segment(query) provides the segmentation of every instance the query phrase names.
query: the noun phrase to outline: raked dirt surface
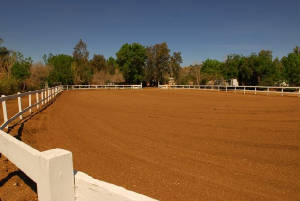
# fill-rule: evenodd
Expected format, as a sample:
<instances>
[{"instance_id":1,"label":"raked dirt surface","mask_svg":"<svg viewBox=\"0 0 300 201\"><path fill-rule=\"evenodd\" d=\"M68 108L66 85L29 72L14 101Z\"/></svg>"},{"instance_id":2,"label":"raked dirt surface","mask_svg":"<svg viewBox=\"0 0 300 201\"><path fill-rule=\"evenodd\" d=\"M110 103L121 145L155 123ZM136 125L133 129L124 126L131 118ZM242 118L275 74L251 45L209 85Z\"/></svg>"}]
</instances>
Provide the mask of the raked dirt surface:
<instances>
[{"instance_id":1,"label":"raked dirt surface","mask_svg":"<svg viewBox=\"0 0 300 201\"><path fill-rule=\"evenodd\" d=\"M98 90L66 91L49 107L24 123L24 128L19 130L19 135L24 142L41 151L53 148L62 148L72 151L74 160L74 168L101 180L115 184L145 195L164 201L187 200L220 201L218 200L245 201L283 201L287 200L295 201L300 199L300 154L299 149L300 139L300 99L296 97L288 97L257 95L248 95L219 92L209 92L194 90L172 90L144 89L142 90ZM7 176L0 174L0 197L4 200L10 200L12 195L25 200L32 195L35 199L34 189L25 189L27 197L19 196L15 190L14 183L9 188L10 177L3 181ZM29 188L21 182L19 189ZM10 132L17 134L17 127ZM0 164L4 163L3 155Z\"/></svg>"}]
</instances>

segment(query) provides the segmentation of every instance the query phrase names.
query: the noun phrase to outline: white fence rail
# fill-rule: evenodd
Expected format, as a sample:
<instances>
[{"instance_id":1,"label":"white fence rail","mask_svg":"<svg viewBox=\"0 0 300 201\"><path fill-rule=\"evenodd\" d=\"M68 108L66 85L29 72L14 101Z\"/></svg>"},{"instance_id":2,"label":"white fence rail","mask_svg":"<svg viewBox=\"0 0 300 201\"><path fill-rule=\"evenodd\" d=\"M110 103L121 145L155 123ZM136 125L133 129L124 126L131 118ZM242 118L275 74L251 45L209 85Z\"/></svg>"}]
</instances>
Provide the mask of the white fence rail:
<instances>
[{"instance_id":1,"label":"white fence rail","mask_svg":"<svg viewBox=\"0 0 300 201\"><path fill-rule=\"evenodd\" d=\"M38 199L41 201L58 201L62 200L71 201L94 201L98 200L113 201L157 201L151 198L99 180L94 179L83 172L74 172L73 167L72 153L69 151L61 149L53 149L41 152L33 148L5 132L3 130L10 123L18 117L22 119L22 114L28 111L31 113L33 107L40 108L51 102L52 99L62 91L63 86L29 92L21 93L8 96L1 96L0 101L2 102L4 122L1 126L0 131L0 153L4 155L37 184L37 189ZM10 118L7 115L6 101L17 98L18 100L18 104L19 112ZM23 110L21 98L28 95L28 106ZM36 100L33 105L31 99L33 94L36 94Z\"/></svg>"},{"instance_id":2,"label":"white fence rail","mask_svg":"<svg viewBox=\"0 0 300 201\"><path fill-rule=\"evenodd\" d=\"M66 90L84 89L142 89L142 83L138 85L63 85L63 89Z\"/></svg>"},{"instance_id":3,"label":"white fence rail","mask_svg":"<svg viewBox=\"0 0 300 201\"><path fill-rule=\"evenodd\" d=\"M276 94L287 95L296 95L300 96L300 87L286 87L266 86L234 86L214 85L158 85L158 88L165 89L188 89L209 90L213 90L229 92L242 92L243 94L250 93L258 94L259 93L272 94L272 93Z\"/></svg>"}]
</instances>

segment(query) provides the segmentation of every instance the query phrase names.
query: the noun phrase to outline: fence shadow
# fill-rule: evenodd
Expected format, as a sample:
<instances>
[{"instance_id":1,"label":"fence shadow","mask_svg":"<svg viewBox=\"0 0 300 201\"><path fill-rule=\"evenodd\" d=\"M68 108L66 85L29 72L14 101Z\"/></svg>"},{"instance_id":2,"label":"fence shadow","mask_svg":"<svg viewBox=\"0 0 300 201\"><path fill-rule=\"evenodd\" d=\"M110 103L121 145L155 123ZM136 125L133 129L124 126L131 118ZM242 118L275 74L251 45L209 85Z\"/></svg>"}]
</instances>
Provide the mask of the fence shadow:
<instances>
[{"instance_id":1,"label":"fence shadow","mask_svg":"<svg viewBox=\"0 0 300 201\"><path fill-rule=\"evenodd\" d=\"M31 190L35 192L36 194L37 192L37 187L36 183L32 180L20 170L16 170L16 171L9 173L6 177L1 179L0 182L0 187L1 187L6 184L9 180L15 176L19 177L25 184L31 188Z\"/></svg>"},{"instance_id":2,"label":"fence shadow","mask_svg":"<svg viewBox=\"0 0 300 201\"><path fill-rule=\"evenodd\" d=\"M28 115L24 116L23 115L23 119L18 121L12 125L8 127L7 133L10 133L15 127L20 126L18 129L17 135L13 136L16 138L21 141L22 141L22 136L24 125L25 123L34 117L38 114L45 110L55 102L56 98L60 96L62 94L58 94L56 97L51 100L50 101L47 105L40 109Z\"/></svg>"}]
</instances>

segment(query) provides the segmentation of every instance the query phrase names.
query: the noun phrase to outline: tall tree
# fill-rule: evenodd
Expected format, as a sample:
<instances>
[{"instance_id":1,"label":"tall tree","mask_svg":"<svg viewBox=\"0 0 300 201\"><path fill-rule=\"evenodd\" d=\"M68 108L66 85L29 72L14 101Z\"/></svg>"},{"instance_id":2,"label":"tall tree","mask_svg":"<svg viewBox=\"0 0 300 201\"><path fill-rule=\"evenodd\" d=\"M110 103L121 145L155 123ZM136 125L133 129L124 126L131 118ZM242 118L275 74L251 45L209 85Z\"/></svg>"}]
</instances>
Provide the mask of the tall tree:
<instances>
[{"instance_id":1,"label":"tall tree","mask_svg":"<svg viewBox=\"0 0 300 201\"><path fill-rule=\"evenodd\" d=\"M112 57L109 57L107 61L107 65L108 71L111 75L115 74L115 71L118 67L116 60Z\"/></svg>"},{"instance_id":2,"label":"tall tree","mask_svg":"<svg viewBox=\"0 0 300 201\"><path fill-rule=\"evenodd\" d=\"M144 68L146 56L146 51L145 47L138 43L127 44L126 42L116 54L117 58L117 64L118 64L126 82L131 84L135 83L136 84L142 82L144 75Z\"/></svg>"},{"instance_id":3,"label":"tall tree","mask_svg":"<svg viewBox=\"0 0 300 201\"><path fill-rule=\"evenodd\" d=\"M11 68L15 62L17 58L17 56L16 52L8 50L6 47L1 45L3 43L3 39L0 38L0 73L5 73L8 77L10 76L10 72Z\"/></svg>"},{"instance_id":4,"label":"tall tree","mask_svg":"<svg viewBox=\"0 0 300 201\"><path fill-rule=\"evenodd\" d=\"M105 57L103 55L99 54L94 54L93 58L90 62L91 66L93 67L94 71L98 71L98 72L102 70L106 71L107 67L107 63Z\"/></svg>"},{"instance_id":5,"label":"tall tree","mask_svg":"<svg viewBox=\"0 0 300 201\"><path fill-rule=\"evenodd\" d=\"M73 61L73 57L68 55L60 54L58 55L49 55L49 57L47 59L47 64L51 66L51 69L49 74L48 81L50 86L58 84L58 83L66 85L67 84L74 84L74 73L72 70L71 65Z\"/></svg>"},{"instance_id":6,"label":"tall tree","mask_svg":"<svg viewBox=\"0 0 300 201\"><path fill-rule=\"evenodd\" d=\"M84 62L82 63L87 63L88 61L89 53L87 49L87 45L81 38L78 43L75 45L73 53L74 60L79 63Z\"/></svg>"},{"instance_id":7,"label":"tall tree","mask_svg":"<svg viewBox=\"0 0 300 201\"><path fill-rule=\"evenodd\" d=\"M163 42L163 43L152 45L154 46L147 47L147 54L146 69L145 67L146 74L145 78L147 82L154 83L161 82L159 83L164 83L165 81L165 75L167 75L169 71L170 55L170 50L168 47L167 43ZM176 58L179 59L179 58L180 57Z\"/></svg>"},{"instance_id":8,"label":"tall tree","mask_svg":"<svg viewBox=\"0 0 300 201\"><path fill-rule=\"evenodd\" d=\"M85 84L91 83L90 82L92 78L92 74L93 72L91 67L88 61L89 52L88 52L86 43L81 39L80 39L78 43L75 45L73 53L74 62L72 65L72 67L75 73L75 79L76 83Z\"/></svg>"},{"instance_id":9,"label":"tall tree","mask_svg":"<svg viewBox=\"0 0 300 201\"><path fill-rule=\"evenodd\" d=\"M180 65L183 61L182 57L180 52L174 52L171 58L170 57L169 67L168 71L171 78L172 77L176 79L174 80L178 80L179 73L180 69Z\"/></svg>"}]
</instances>

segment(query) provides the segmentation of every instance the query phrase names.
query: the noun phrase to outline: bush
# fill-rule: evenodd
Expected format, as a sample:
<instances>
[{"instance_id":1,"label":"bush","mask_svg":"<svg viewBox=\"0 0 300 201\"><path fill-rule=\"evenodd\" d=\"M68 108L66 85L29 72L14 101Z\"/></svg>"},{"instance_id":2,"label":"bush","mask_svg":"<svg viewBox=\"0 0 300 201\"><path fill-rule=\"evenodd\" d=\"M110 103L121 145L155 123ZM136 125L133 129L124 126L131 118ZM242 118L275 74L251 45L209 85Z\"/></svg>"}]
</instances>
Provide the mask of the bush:
<instances>
[{"instance_id":1,"label":"bush","mask_svg":"<svg viewBox=\"0 0 300 201\"><path fill-rule=\"evenodd\" d=\"M0 78L0 94L3 95L8 95L16 93L18 90L18 83L15 79L6 77L2 77L4 78Z\"/></svg>"}]
</instances>

